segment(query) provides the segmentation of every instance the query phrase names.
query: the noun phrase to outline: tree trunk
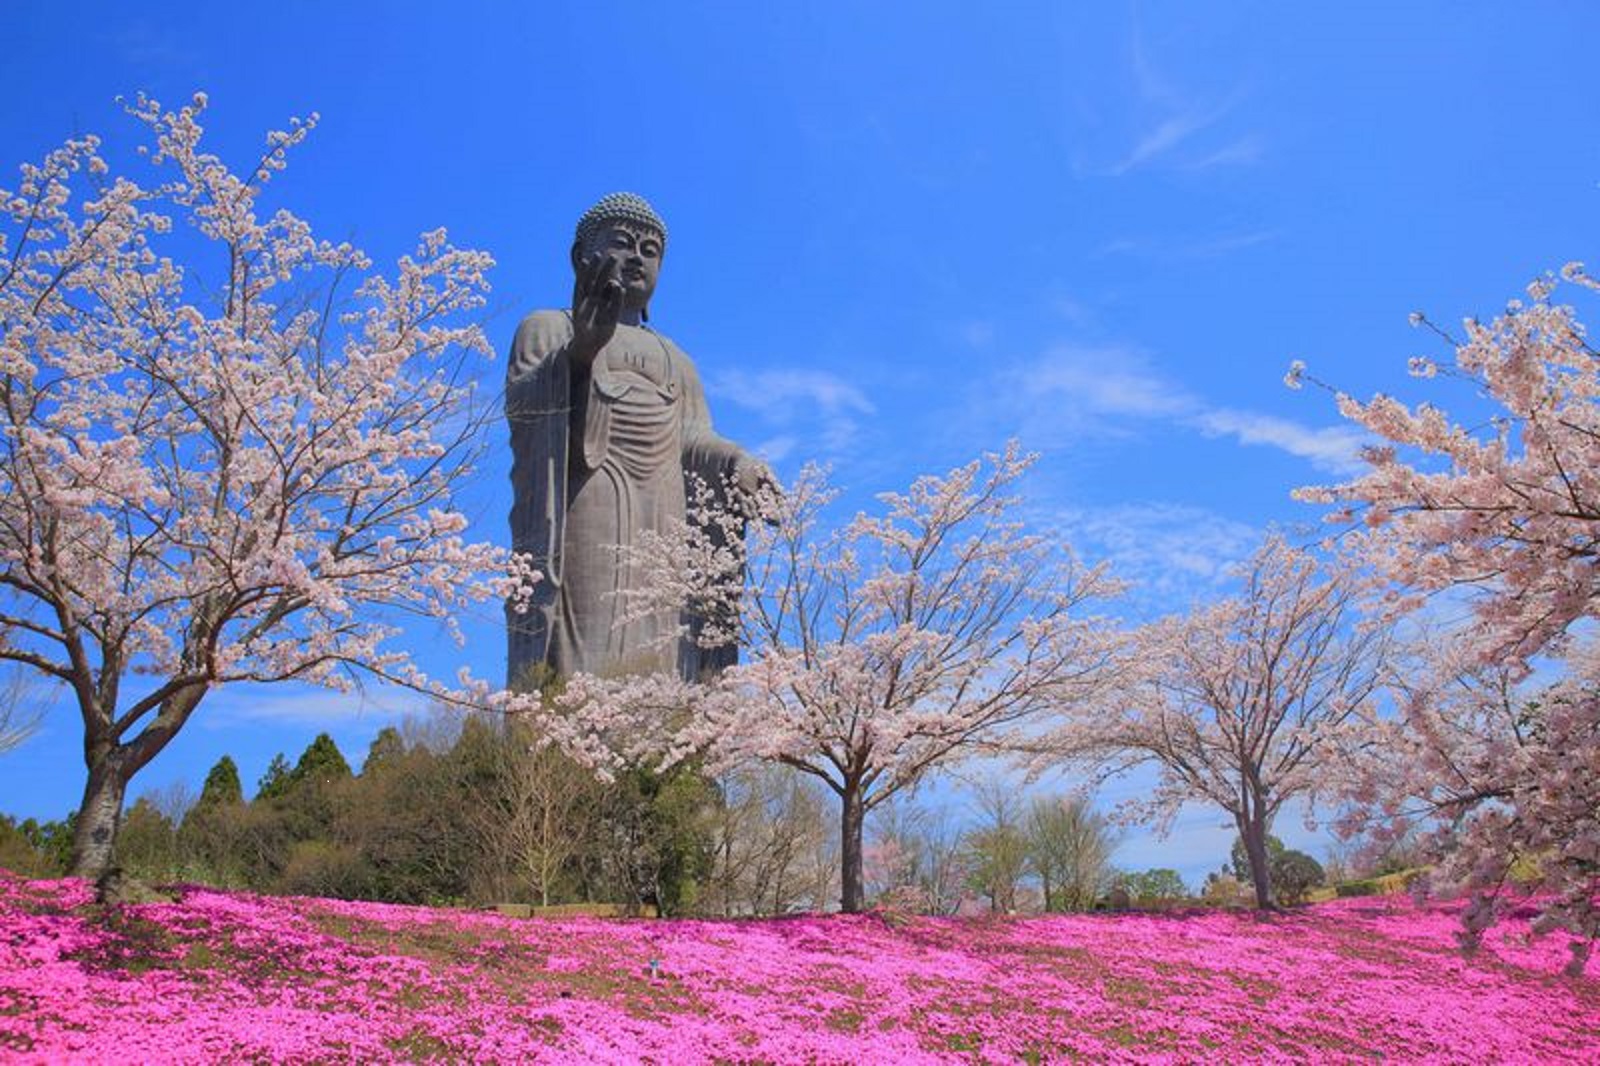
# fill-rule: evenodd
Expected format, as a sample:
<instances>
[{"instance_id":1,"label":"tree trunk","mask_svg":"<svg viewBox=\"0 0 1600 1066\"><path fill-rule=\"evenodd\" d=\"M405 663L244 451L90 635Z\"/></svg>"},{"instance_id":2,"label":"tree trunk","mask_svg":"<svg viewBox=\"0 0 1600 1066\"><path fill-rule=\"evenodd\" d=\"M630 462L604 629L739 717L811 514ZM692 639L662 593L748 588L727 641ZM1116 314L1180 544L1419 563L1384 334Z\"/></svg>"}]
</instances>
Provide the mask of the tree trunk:
<instances>
[{"instance_id":1,"label":"tree trunk","mask_svg":"<svg viewBox=\"0 0 1600 1066\"><path fill-rule=\"evenodd\" d=\"M111 730L111 715L96 704L82 708L86 731L84 749L88 778L77 816L69 875L98 880L115 862L115 847L127 785L133 776L163 750L187 720L205 692L204 685L192 685L166 699L155 719L130 741L120 744Z\"/></svg>"},{"instance_id":2,"label":"tree trunk","mask_svg":"<svg viewBox=\"0 0 1600 1066\"><path fill-rule=\"evenodd\" d=\"M1252 882L1256 897L1257 908L1264 910L1274 909L1271 894L1269 859L1266 843L1267 825L1264 820L1240 818L1236 820L1246 851L1249 862Z\"/></svg>"},{"instance_id":3,"label":"tree trunk","mask_svg":"<svg viewBox=\"0 0 1600 1066\"><path fill-rule=\"evenodd\" d=\"M865 907L863 864L863 835L865 808L858 781L847 781L842 793L841 830L841 910L848 914L860 913Z\"/></svg>"},{"instance_id":4,"label":"tree trunk","mask_svg":"<svg viewBox=\"0 0 1600 1066\"><path fill-rule=\"evenodd\" d=\"M78 809L69 876L97 879L113 865L116 840L127 784L136 766L121 752L113 749L92 758L83 798Z\"/></svg>"}]
</instances>

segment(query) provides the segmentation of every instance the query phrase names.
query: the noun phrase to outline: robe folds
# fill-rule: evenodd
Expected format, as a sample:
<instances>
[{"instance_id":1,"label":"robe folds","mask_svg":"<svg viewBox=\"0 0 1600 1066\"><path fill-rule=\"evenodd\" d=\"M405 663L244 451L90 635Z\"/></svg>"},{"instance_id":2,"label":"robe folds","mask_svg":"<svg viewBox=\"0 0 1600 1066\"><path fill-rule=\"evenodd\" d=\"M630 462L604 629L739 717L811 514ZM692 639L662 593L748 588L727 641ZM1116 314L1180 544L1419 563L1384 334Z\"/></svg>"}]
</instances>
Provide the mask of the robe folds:
<instances>
[{"instance_id":1,"label":"robe folds","mask_svg":"<svg viewBox=\"0 0 1600 1066\"><path fill-rule=\"evenodd\" d=\"M573 368L566 349L574 334L569 313L540 311L521 321L511 348L505 397L513 454L512 550L530 555L544 577L525 613L508 606L508 687L525 690L547 675L673 672L691 680L729 656L731 650L698 648L687 634L694 622L668 610L626 619L628 591L639 582L641 561L632 551L642 530L670 533L684 521L690 478L725 485L743 451L713 431L701 381L690 359L668 339L647 328L620 325L587 374Z\"/></svg>"}]
</instances>

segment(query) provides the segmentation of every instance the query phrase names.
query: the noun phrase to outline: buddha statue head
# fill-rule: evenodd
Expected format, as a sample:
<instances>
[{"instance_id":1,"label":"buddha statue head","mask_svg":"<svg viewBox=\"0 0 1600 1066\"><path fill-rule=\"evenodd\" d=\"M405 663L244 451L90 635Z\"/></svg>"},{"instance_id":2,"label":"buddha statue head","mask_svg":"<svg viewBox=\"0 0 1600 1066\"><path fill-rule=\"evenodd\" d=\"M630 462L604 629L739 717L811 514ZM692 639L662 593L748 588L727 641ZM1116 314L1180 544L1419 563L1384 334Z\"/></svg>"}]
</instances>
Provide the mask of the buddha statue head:
<instances>
[{"instance_id":1,"label":"buddha statue head","mask_svg":"<svg viewBox=\"0 0 1600 1066\"><path fill-rule=\"evenodd\" d=\"M610 257L615 263L615 279L623 287L622 320L647 321L649 302L654 292L666 243L666 226L648 202L635 194L620 192L607 195L586 211L578 221L570 259L576 272L583 263L598 257Z\"/></svg>"}]
</instances>

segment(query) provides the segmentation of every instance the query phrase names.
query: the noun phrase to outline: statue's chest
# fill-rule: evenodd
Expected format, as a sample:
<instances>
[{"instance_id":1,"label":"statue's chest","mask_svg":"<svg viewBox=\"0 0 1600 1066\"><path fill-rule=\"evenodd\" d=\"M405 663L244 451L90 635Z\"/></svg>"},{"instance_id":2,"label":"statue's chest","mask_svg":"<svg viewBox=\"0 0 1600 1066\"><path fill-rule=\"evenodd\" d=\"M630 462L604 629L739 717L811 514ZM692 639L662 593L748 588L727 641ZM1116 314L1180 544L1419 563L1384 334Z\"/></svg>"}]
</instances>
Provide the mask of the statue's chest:
<instances>
[{"instance_id":1,"label":"statue's chest","mask_svg":"<svg viewBox=\"0 0 1600 1066\"><path fill-rule=\"evenodd\" d=\"M626 406L672 406L677 400L679 385L663 343L653 335L641 330L621 328L603 351L601 365L594 381L602 396L611 401L625 401Z\"/></svg>"},{"instance_id":2,"label":"statue's chest","mask_svg":"<svg viewBox=\"0 0 1600 1066\"><path fill-rule=\"evenodd\" d=\"M585 428L585 453L592 467L605 464L634 485L682 484L678 473L681 431L681 378L663 341L644 330L620 327L597 361L594 374L591 413Z\"/></svg>"}]
</instances>

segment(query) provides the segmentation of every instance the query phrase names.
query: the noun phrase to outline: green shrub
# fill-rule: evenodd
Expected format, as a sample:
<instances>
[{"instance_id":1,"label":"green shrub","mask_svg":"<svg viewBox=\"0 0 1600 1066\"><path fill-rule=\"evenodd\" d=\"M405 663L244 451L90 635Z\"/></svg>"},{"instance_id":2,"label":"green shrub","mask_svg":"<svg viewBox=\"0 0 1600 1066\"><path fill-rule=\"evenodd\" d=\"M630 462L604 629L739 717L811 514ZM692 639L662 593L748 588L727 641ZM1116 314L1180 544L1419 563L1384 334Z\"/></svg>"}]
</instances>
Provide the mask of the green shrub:
<instances>
[{"instance_id":1,"label":"green shrub","mask_svg":"<svg viewBox=\"0 0 1600 1066\"><path fill-rule=\"evenodd\" d=\"M1303 902L1311 889L1321 885L1324 879L1324 869L1310 856L1294 849L1283 849L1272 856L1270 874L1274 894L1283 904L1294 905Z\"/></svg>"}]
</instances>

